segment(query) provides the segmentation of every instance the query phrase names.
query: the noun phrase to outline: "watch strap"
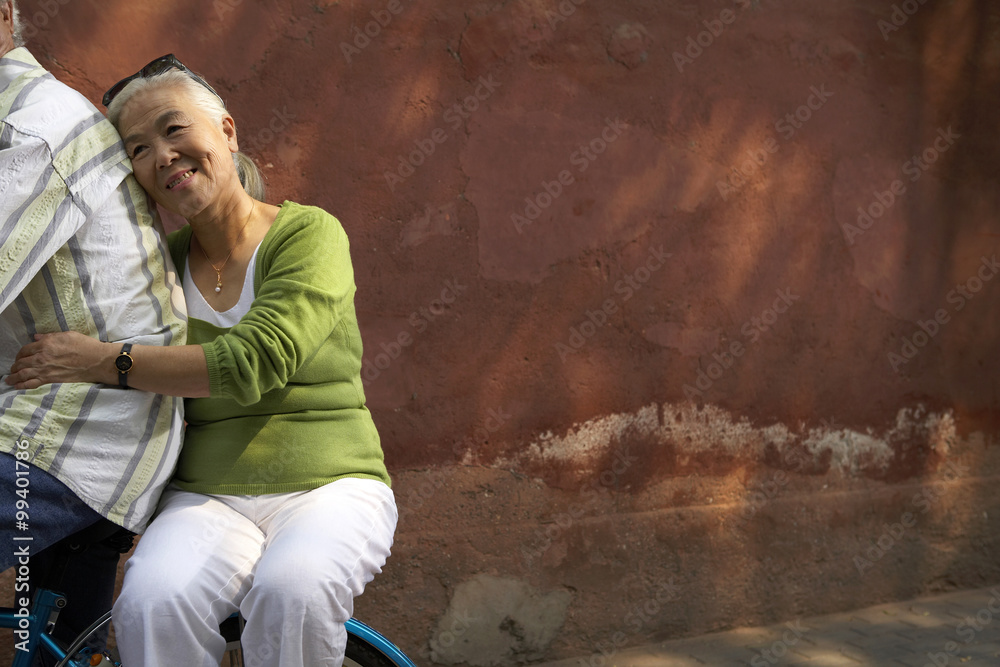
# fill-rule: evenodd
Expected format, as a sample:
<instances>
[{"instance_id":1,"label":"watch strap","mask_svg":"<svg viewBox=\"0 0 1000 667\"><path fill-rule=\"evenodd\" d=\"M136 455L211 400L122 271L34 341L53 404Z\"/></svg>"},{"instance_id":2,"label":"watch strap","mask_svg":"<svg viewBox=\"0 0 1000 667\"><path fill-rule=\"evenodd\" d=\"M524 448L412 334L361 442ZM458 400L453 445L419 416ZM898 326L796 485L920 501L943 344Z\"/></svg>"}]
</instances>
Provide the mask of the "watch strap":
<instances>
[{"instance_id":1,"label":"watch strap","mask_svg":"<svg viewBox=\"0 0 1000 667\"><path fill-rule=\"evenodd\" d=\"M118 379L120 387L127 389L129 388L128 383L128 373L131 369L131 364L128 371L123 372L116 365L116 369L118 372ZM132 343L125 343L122 347L119 357L123 355L128 355L131 360L130 354L132 347Z\"/></svg>"}]
</instances>

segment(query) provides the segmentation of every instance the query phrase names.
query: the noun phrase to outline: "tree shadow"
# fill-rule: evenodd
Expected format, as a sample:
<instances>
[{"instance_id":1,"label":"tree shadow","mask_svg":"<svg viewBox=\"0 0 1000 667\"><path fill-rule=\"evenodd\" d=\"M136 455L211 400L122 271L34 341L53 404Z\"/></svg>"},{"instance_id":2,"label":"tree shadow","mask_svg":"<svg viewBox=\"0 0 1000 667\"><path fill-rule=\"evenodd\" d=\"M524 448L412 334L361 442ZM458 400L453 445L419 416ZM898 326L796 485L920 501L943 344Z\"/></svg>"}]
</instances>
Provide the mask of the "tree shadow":
<instances>
[{"instance_id":1,"label":"tree shadow","mask_svg":"<svg viewBox=\"0 0 1000 667\"><path fill-rule=\"evenodd\" d=\"M758 429L781 425L801 444L812 429L885 434L907 407L956 415L959 436L997 431L997 390L987 366L1000 334L992 317L1000 293L986 284L958 310L948 295L971 279L996 246L998 143L989 112L998 100L997 8L983 0L924 6L886 39L878 27L892 9L861 2L795 9L755 2L679 72L675 59L719 9L587 2L553 25L552 6L539 0L430 7L404 4L397 15L361 3L261 0L184 1L165 7L81 0L64 5L31 44L46 66L96 101L105 87L161 53L174 52L222 91L268 180L271 197L318 205L340 217L351 239L366 362L382 364L365 388L392 467L453 466L458 459L533 475L564 491L597 478L611 450L611 438L592 443L603 455L538 458L547 436L572 436L589 422L654 406L712 406ZM763 445L734 450L723 434L698 444L670 436L637 442L646 462L629 477L630 494L655 494L663 481L698 476L743 484L731 493L735 508L781 467ZM788 619L816 601L766 593L777 568L767 553L794 532L780 514L743 535L741 564L754 618ZM864 463L847 483L852 491L878 490L931 477L945 461L924 433L893 440L889 467ZM849 593L831 596L841 608L920 593L927 584L901 575L860 587L842 562L830 567ZM963 136L914 181L904 168L951 125ZM821 481L839 474L819 450L807 472L790 469L805 498L818 498ZM950 318L913 356L894 366L892 358L942 308ZM850 231L897 179L907 188L868 228ZM907 564L916 572L943 570L914 542ZM691 578L723 591L729 580L706 569ZM716 377L708 376L735 342L744 351ZM995 502L986 488L970 505L992 512ZM624 124L614 142L603 133L609 121ZM492 410L511 415L494 429L487 428ZM660 248L671 256L652 270L651 253ZM449 302L443 294L451 280L461 286ZM970 514L957 524L978 535ZM124 23L142 40L119 34ZM487 95L482 78L498 83Z\"/></svg>"}]
</instances>

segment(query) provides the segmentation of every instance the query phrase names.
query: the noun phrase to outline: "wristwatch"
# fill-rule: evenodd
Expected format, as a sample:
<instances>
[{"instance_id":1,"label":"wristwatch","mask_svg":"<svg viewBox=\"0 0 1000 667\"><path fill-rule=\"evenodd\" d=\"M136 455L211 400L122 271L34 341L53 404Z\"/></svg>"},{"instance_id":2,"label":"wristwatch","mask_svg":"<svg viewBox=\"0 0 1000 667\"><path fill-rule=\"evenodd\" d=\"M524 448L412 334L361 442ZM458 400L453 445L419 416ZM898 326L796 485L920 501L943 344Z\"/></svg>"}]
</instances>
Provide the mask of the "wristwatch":
<instances>
[{"instance_id":1,"label":"wristwatch","mask_svg":"<svg viewBox=\"0 0 1000 667\"><path fill-rule=\"evenodd\" d=\"M115 359L115 367L118 373L119 385L123 388L129 388L127 383L128 373L133 369L133 358L129 355L133 344L129 343L125 343L122 348L120 353Z\"/></svg>"}]
</instances>

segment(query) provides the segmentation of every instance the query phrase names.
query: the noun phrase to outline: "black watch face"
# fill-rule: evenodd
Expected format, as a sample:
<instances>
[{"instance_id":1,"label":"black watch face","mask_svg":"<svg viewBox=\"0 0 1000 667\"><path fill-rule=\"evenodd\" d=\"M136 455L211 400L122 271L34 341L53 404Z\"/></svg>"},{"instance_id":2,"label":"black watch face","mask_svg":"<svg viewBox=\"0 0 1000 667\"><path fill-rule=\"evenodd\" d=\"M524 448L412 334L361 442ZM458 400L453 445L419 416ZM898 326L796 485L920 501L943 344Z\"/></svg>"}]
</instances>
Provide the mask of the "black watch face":
<instances>
[{"instance_id":1,"label":"black watch face","mask_svg":"<svg viewBox=\"0 0 1000 667\"><path fill-rule=\"evenodd\" d=\"M117 357L115 363L116 367L119 372L125 373L131 370L133 364L133 360L128 355L122 354Z\"/></svg>"}]
</instances>

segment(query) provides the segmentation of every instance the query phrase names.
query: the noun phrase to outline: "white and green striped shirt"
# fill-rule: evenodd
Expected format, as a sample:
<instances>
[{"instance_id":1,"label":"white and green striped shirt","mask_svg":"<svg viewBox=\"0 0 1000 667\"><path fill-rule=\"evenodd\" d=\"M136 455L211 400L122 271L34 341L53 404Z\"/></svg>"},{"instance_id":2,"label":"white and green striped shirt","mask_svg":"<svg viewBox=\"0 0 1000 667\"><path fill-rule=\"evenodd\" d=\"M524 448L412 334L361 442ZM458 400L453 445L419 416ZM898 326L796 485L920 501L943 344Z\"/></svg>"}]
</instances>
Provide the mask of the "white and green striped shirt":
<instances>
[{"instance_id":1,"label":"white and green striped shirt","mask_svg":"<svg viewBox=\"0 0 1000 667\"><path fill-rule=\"evenodd\" d=\"M149 212L146 196L135 180L118 134L101 113L80 94L59 82L22 47L0 59L0 375L7 375L19 349L37 333L74 330L104 341L162 345L185 343L186 323L183 294L155 218ZM0 381L0 452L12 453L26 441L33 464L55 476L102 516L139 533L150 520L161 491L171 477L180 446L183 423L182 400L113 386L86 384L53 384L34 390L15 390Z\"/></svg>"}]
</instances>

